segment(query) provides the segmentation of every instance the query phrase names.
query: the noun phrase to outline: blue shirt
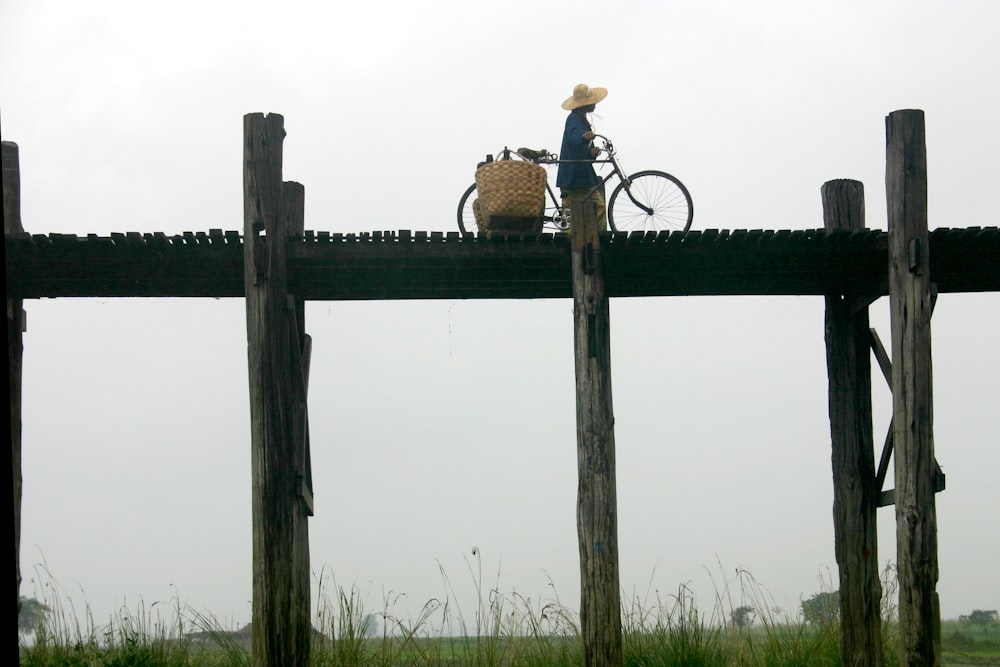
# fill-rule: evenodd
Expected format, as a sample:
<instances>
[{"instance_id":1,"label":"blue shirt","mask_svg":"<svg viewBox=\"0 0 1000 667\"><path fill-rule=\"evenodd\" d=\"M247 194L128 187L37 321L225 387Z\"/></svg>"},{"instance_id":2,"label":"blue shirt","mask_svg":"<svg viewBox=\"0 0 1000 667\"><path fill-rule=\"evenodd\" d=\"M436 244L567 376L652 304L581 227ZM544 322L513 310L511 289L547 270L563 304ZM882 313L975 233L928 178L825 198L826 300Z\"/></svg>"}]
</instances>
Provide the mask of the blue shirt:
<instances>
[{"instance_id":1,"label":"blue shirt","mask_svg":"<svg viewBox=\"0 0 1000 667\"><path fill-rule=\"evenodd\" d=\"M599 180L592 165L593 157L591 153L592 142L582 137L592 129L584 114L572 111L566 120L561 149L559 155L560 160L576 160L587 161L567 164L561 162L558 168L556 186L562 188L585 188L592 187L598 184Z\"/></svg>"}]
</instances>

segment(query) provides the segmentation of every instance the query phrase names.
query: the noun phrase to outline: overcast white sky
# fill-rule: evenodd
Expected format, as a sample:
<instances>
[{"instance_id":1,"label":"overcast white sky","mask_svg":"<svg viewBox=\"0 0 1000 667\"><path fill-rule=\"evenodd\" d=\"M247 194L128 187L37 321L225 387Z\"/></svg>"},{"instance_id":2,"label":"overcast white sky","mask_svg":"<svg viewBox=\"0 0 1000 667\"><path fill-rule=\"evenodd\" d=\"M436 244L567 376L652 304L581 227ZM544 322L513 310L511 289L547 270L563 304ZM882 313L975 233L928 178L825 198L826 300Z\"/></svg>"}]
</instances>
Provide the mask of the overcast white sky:
<instances>
[{"instance_id":1,"label":"overcast white sky","mask_svg":"<svg viewBox=\"0 0 1000 667\"><path fill-rule=\"evenodd\" d=\"M242 229L242 115L276 111L286 118L284 178L305 184L307 230L456 230L454 210L478 160L506 145L558 149L564 117L560 104L580 81L610 89L594 124L614 140L627 170L661 169L678 175L693 193L696 229L821 228L820 186L832 178L856 178L865 182L869 226L884 229L884 116L900 108L926 110L931 227L997 226L1000 4L991 1L705 2L366 2L145 2L36 0L0 3L0 109L3 138L20 144L23 224L32 233L167 232ZM577 607L579 586L575 518L576 474L571 302L567 301L310 302L306 329L314 338L310 407L316 514L310 524L312 566L359 590L373 611L392 590L410 611L446 593L442 569L464 606L474 597L471 549L479 548L486 584ZM250 620L250 467L244 307L242 300L57 300L28 301L24 359L22 592L30 596L41 560L78 605L85 599L100 622L120 606L174 598L238 625ZM822 298L620 298L611 305L622 581L626 597L692 586L703 608L745 568L787 609L836 580ZM938 499L942 611L945 618L1000 605L996 413L1000 296L942 295L933 322L936 447L949 487ZM880 509L880 562L895 561L893 510ZM874 377L877 443L888 425L889 391ZM888 342L887 299L872 305L872 320Z\"/></svg>"}]
</instances>

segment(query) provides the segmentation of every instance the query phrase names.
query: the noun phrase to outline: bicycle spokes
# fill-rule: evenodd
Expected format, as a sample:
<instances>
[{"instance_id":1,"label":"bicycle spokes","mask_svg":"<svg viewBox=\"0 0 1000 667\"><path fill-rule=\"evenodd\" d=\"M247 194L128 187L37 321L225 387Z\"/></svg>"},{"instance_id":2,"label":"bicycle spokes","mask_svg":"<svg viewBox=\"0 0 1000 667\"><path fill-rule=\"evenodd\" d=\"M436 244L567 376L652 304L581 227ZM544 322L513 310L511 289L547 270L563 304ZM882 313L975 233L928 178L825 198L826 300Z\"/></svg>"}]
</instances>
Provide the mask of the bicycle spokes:
<instances>
[{"instance_id":1,"label":"bicycle spokes","mask_svg":"<svg viewBox=\"0 0 1000 667\"><path fill-rule=\"evenodd\" d=\"M648 216L654 215L654 209L646 204L647 201L651 203L656 199L648 192L638 193L638 197L633 192L631 179L627 179L623 184L624 190L631 202Z\"/></svg>"}]
</instances>

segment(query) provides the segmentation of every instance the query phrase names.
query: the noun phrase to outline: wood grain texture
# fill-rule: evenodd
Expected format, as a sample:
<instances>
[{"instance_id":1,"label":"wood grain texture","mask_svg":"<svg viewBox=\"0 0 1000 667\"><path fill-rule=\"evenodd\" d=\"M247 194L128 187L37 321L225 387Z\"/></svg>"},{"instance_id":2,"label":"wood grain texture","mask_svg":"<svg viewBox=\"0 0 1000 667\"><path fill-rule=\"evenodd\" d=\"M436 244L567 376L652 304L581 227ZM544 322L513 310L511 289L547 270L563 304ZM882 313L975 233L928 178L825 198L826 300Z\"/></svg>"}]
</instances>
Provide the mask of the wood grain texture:
<instances>
[{"instance_id":1,"label":"wood grain texture","mask_svg":"<svg viewBox=\"0 0 1000 667\"><path fill-rule=\"evenodd\" d=\"M829 386L828 402L830 416L834 497L833 506L836 559L838 563L841 623L841 655L844 666L853 667L881 667L884 662L881 629L881 588L878 565L876 512L877 494L875 478L871 391L871 365L869 349L869 316L867 306L853 311L849 295L826 296L825 332ZM821 190L826 230L861 230L865 227L863 185L858 181L840 180L827 182Z\"/></svg>"},{"instance_id":2,"label":"wood grain texture","mask_svg":"<svg viewBox=\"0 0 1000 667\"><path fill-rule=\"evenodd\" d=\"M922 110L895 111L886 118L886 181L889 236L889 289L892 336L893 439L895 454L895 497L899 591L899 636L901 665L940 665L940 622L936 588L938 577L938 557L935 494L935 465L932 416L931 317L931 294L927 198L927 170L924 117Z\"/></svg>"},{"instance_id":3,"label":"wood grain texture","mask_svg":"<svg viewBox=\"0 0 1000 667\"><path fill-rule=\"evenodd\" d=\"M574 302L574 342L576 377L578 472L578 538L581 574L581 604L580 615L585 667L619 667L623 662L618 542L614 423L611 383L609 302L604 290L602 257L593 202L574 201L572 205L572 271Z\"/></svg>"},{"instance_id":4,"label":"wood grain texture","mask_svg":"<svg viewBox=\"0 0 1000 667\"><path fill-rule=\"evenodd\" d=\"M286 247L290 212L295 207L283 200L282 165L283 118L279 115L248 114L244 119L244 280L246 292L247 338L251 425L253 553L252 652L255 667L289 667L308 664L310 651L308 564L308 538L305 507L300 499L297 460L299 442L302 392L297 390L293 375L302 371L293 361L293 330L297 329L295 307L289 308Z\"/></svg>"}]
</instances>

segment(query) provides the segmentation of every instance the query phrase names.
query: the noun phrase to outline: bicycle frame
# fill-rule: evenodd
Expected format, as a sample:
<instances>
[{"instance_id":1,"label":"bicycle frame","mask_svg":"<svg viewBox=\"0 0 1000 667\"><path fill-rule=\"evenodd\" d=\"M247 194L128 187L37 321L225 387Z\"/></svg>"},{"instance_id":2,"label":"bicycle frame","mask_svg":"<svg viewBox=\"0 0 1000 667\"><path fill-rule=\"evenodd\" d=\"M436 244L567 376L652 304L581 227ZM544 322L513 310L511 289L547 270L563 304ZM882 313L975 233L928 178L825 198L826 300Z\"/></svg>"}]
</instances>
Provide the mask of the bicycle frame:
<instances>
[{"instance_id":1,"label":"bicycle frame","mask_svg":"<svg viewBox=\"0 0 1000 667\"><path fill-rule=\"evenodd\" d=\"M640 202L630 193L630 182L618 160L613 146L609 139L601 135L595 134L595 139L600 139L604 144L599 150L609 156L605 159L585 160L561 160L554 154L545 151L538 157L532 157L505 147L502 153L504 159L511 159L510 154L514 153L520 158L533 163L543 165L576 164L580 163L593 165L604 164L611 164L612 170L605 176L586 194L588 198L603 187L616 176L622 182L624 190L633 203L648 214L652 212L650 208ZM552 187L547 180L546 185L546 191L556 213L552 216L542 216L543 222L551 222L560 229L567 229L569 225L569 210L563 206L562 197L557 197Z\"/></svg>"},{"instance_id":2,"label":"bicycle frame","mask_svg":"<svg viewBox=\"0 0 1000 667\"><path fill-rule=\"evenodd\" d=\"M582 190L588 198L605 187L608 226L614 231L688 231L693 217L693 203L689 192L677 178L665 172L656 170L643 170L630 175L625 172L618 160L613 144L604 135L594 135L600 143L596 160L560 160L556 154L547 151L522 148L515 150L505 147L498 155L499 160L517 159L542 166L566 164L611 165L610 173L600 176L594 188ZM545 183L546 203L537 220L544 226L563 231L570 229L569 209L563 205L562 198L547 178ZM460 228L465 231L469 221L473 224L475 183L465 191L459 201L458 218ZM605 186L616 179L611 188ZM487 161L493 161L492 156L487 156Z\"/></svg>"}]
</instances>

